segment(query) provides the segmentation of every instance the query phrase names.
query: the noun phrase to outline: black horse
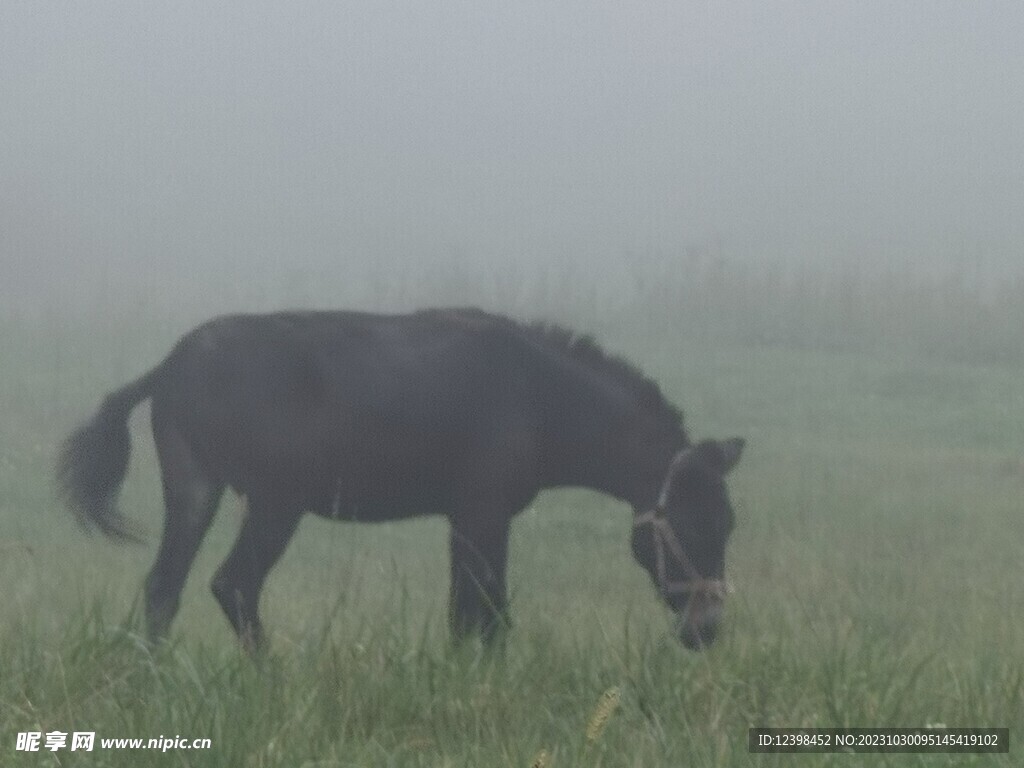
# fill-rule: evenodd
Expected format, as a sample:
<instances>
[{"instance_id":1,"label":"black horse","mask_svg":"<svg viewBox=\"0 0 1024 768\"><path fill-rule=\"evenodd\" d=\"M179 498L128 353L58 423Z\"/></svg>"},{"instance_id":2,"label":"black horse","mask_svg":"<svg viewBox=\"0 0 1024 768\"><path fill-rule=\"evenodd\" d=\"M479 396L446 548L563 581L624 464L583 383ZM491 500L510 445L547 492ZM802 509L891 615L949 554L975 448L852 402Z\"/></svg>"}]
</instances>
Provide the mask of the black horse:
<instances>
[{"instance_id":1,"label":"black horse","mask_svg":"<svg viewBox=\"0 0 1024 768\"><path fill-rule=\"evenodd\" d=\"M150 397L152 428L160 465L166 514L159 554L144 584L147 631L154 640L165 635L177 610L184 581L226 486L247 499L247 512L235 545L213 578L212 591L246 648L258 650L264 639L257 607L264 579L289 542L305 511L340 520L381 521L444 513L450 521L450 628L455 639L477 632L488 642L506 619L506 567L510 522L543 488L582 485L617 497L633 507L632 550L678 618L678 637L690 648L704 647L715 639L725 590L724 551L734 521L723 478L738 460L744 444L739 438L690 444L679 411L664 399L658 387L625 361L607 355L591 339L552 325L528 325L470 308L391 316L349 312L298 312L220 317L186 334L160 365L106 398L94 418L67 438L57 471L67 503L82 522L118 539L138 538L114 504L129 459L128 415L137 404Z\"/></svg>"}]
</instances>

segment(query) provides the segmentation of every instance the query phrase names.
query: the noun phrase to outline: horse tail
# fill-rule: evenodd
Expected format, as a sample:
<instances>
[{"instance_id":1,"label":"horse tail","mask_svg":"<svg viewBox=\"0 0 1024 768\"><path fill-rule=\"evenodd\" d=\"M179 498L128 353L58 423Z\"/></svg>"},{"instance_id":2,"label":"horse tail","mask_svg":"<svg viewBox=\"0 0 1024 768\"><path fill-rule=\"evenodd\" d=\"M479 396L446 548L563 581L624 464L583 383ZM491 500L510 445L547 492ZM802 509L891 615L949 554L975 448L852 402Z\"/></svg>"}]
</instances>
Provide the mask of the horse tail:
<instances>
[{"instance_id":1,"label":"horse tail","mask_svg":"<svg viewBox=\"0 0 1024 768\"><path fill-rule=\"evenodd\" d=\"M143 538L137 527L124 517L116 505L117 495L127 471L130 453L129 415L138 404L151 396L153 387L162 373L162 364L106 397L92 419L71 433L64 443L59 454L56 473L62 499L85 529L98 528L103 534L117 541L143 543Z\"/></svg>"}]
</instances>

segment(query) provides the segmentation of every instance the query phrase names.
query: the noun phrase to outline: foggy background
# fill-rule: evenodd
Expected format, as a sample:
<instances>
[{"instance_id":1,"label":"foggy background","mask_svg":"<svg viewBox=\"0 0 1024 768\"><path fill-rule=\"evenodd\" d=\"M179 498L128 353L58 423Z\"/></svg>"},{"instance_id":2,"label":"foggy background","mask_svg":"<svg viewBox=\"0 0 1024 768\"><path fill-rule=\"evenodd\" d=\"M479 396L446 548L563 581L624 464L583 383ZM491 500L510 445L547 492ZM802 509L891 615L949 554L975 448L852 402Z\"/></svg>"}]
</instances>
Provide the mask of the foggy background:
<instances>
[{"instance_id":1,"label":"foggy background","mask_svg":"<svg viewBox=\"0 0 1024 768\"><path fill-rule=\"evenodd\" d=\"M270 3L10 2L0 3L0 300L20 313L125 302L201 307L362 306L456 301L544 312L572 287L592 303L687 300L663 287L674 279L699 285L758 276L735 300L793 303L791 286L832 275L853 304L899 275L908 290L948 307L942 285L985 306L1008 307L1020 298L1024 239L1024 5L1008 2L713 3L573 1L373 2ZM397 283L403 300L388 299Z\"/></svg>"}]
</instances>

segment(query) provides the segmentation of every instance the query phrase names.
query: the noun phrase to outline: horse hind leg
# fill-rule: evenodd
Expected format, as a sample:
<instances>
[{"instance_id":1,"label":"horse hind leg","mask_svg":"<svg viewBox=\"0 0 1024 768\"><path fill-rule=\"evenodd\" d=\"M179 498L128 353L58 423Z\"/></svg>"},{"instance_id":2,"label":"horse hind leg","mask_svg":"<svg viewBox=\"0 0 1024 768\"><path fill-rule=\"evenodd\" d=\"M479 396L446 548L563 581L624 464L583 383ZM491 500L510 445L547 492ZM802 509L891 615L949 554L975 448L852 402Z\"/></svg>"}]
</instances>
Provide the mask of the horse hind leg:
<instances>
[{"instance_id":1,"label":"horse hind leg","mask_svg":"<svg viewBox=\"0 0 1024 768\"><path fill-rule=\"evenodd\" d=\"M154 434L160 466L165 508L164 530L157 557L145 581L145 609L147 635L154 641L165 637L179 606L181 593L195 556L218 507L224 486L203 469L190 446L177 428L160 422L154 413Z\"/></svg>"},{"instance_id":2,"label":"horse hind leg","mask_svg":"<svg viewBox=\"0 0 1024 768\"><path fill-rule=\"evenodd\" d=\"M213 593L244 647L250 653L256 653L266 645L258 609L259 597L266 577L285 549L297 527L302 514L288 509L285 505L276 505L269 499L259 494L251 494L247 501L247 513L235 544L228 556L218 570L211 585Z\"/></svg>"}]
</instances>

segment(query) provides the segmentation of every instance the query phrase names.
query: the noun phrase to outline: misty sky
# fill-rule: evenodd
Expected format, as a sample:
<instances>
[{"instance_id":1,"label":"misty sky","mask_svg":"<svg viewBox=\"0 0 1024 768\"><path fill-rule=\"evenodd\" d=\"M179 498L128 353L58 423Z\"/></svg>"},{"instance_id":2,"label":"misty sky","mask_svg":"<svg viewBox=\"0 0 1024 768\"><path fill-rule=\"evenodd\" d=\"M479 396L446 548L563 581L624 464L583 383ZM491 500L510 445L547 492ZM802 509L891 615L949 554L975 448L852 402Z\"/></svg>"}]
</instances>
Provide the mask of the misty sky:
<instances>
[{"instance_id":1,"label":"misty sky","mask_svg":"<svg viewBox=\"0 0 1024 768\"><path fill-rule=\"evenodd\" d=\"M174 3L5 0L0 5L0 283L28 292L61 280L111 280L123 274L311 265L318 267L460 253L480 260L611 259L669 254L710 244L731 257L880 261L899 258L942 265L976 262L1019 268L1024 252L1024 6L1016 2L687 3L670 0L631 4L608 0L277 2Z\"/></svg>"}]
</instances>

